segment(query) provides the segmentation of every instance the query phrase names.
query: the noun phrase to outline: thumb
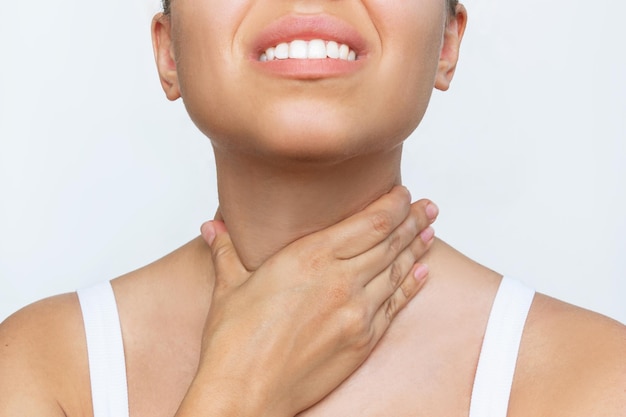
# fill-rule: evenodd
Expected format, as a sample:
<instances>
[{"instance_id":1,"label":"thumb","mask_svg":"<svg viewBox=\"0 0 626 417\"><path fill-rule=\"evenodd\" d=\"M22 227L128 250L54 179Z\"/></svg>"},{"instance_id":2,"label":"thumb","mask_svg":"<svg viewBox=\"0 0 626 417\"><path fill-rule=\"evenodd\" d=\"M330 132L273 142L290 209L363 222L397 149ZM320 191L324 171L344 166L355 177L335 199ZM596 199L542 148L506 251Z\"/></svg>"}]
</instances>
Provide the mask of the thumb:
<instances>
[{"instance_id":1,"label":"thumb","mask_svg":"<svg viewBox=\"0 0 626 417\"><path fill-rule=\"evenodd\" d=\"M203 238L210 246L216 277L216 284L222 288L229 287L238 286L242 284L249 278L250 274L243 265L232 243L231 239L223 222L219 221L207 221L201 227L201 233Z\"/></svg>"}]
</instances>

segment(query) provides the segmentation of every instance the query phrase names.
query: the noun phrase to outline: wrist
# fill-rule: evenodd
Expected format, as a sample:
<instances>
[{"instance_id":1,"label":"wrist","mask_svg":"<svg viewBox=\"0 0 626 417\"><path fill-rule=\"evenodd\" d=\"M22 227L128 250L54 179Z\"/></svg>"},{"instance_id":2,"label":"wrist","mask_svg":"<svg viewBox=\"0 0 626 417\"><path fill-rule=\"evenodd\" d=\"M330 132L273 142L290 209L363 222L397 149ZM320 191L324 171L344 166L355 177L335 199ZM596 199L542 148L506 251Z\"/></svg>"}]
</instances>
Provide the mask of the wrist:
<instances>
[{"instance_id":1,"label":"wrist","mask_svg":"<svg viewBox=\"0 0 626 417\"><path fill-rule=\"evenodd\" d=\"M234 377L230 375L226 377L217 375L211 372L205 372L199 371L192 383L175 417L293 417L295 413L288 412L278 406L278 402L276 397L268 395L267 391L259 379L250 375L243 378Z\"/></svg>"}]
</instances>

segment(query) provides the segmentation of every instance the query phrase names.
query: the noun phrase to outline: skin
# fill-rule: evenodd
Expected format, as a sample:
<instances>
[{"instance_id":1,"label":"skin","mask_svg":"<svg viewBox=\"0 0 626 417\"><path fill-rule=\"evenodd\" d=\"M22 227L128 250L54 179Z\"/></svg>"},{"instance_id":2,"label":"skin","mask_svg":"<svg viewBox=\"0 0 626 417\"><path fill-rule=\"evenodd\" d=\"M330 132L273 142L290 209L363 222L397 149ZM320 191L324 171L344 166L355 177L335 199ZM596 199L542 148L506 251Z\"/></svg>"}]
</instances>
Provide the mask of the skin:
<instances>
[{"instance_id":1,"label":"skin","mask_svg":"<svg viewBox=\"0 0 626 417\"><path fill-rule=\"evenodd\" d=\"M432 0L405 2L399 8L382 1L334 2L274 2L246 1L225 5L218 1L181 1L172 4L172 19L155 22L157 54L163 88L171 100L181 95L194 122L213 142L217 162L221 212L244 263L252 267L289 241L350 214L399 181L401 143L418 124L426 109L433 88L447 90L456 69L459 48L466 22L466 10L458 5L456 17L447 19L444 3ZM387 337L356 375L307 415L466 415L484 328L500 275L470 260L438 240L427 256L431 278L421 294L393 324ZM523 338L508 415L622 415L626 409L626 333L623 324L540 295L535 297ZM322 13L336 14L350 23L365 37L368 45L364 68L349 77L308 82L272 78L254 70L246 59L247 43L264 25L287 13ZM264 223L255 222L260 212ZM204 22L214 17L213 25Z\"/></svg>"},{"instance_id":2,"label":"skin","mask_svg":"<svg viewBox=\"0 0 626 417\"><path fill-rule=\"evenodd\" d=\"M175 99L181 96L194 123L213 141L216 159L221 213L246 266L253 267L288 242L354 213L400 182L401 143L418 124L426 109L433 87L447 90L458 56L458 42L441 43L444 36L445 5L437 1L413 2L406 7L389 9L386 2L296 2L276 2L270 7L264 2L239 2L225 6L219 1L181 1L172 3L171 18L160 20L154 27L156 42L157 58L163 86L168 98ZM289 12L315 14L323 11L340 16L355 27L367 40L368 49L365 70L345 79L325 79L310 83L290 82L266 76L253 69L249 61L250 39L266 25ZM249 242L263 238L263 254L257 248L249 250ZM214 24L206 25L199 15L212 16ZM256 218L270 219L265 229ZM245 210L251 200L258 210ZM448 35L455 36L454 19ZM298 186L308 192L293 193ZM207 48L204 39L209 39L213 48ZM330 207L326 201L341 201ZM464 22L465 13L460 13L459 21Z\"/></svg>"},{"instance_id":3,"label":"skin","mask_svg":"<svg viewBox=\"0 0 626 417\"><path fill-rule=\"evenodd\" d=\"M458 6L456 18L446 19L445 4L434 0L416 0L394 7L380 0L331 1L176 0L170 18L156 17L153 28L157 65L165 93L170 100L182 97L195 124L212 140L216 156L220 202L219 218L225 222L238 255L237 260L218 265L203 242L196 240L154 264L115 281L127 355L131 416L192 415L211 406L215 390L224 389L227 395L220 415L293 415L296 409L306 416L467 416L476 365L487 320L501 275L478 264L437 239L421 262L429 266L429 278L418 296L397 317L364 363L331 393L306 410L298 408L311 400L267 401L267 392L281 392L271 383L240 397L231 397L227 384L211 385L212 366L204 367L199 358L213 349L202 337L224 320L212 321L206 294L212 292L222 264L229 271L261 271L268 261L299 239L354 215L400 182L401 141L420 123L433 88L447 89L453 77L466 20L465 10ZM626 414L626 328L610 319L538 294L535 299L525 328L511 396L508 416L620 416ZM80 316L72 294L37 304L2 325L0 370L13 378L3 378L0 393L19 391L20 404L33 397L45 400L29 414L56 415L90 415L89 384ZM267 24L286 13L339 15L364 35L368 46L363 69L345 78L299 81L269 77L253 69L248 58L249 40ZM240 313L246 313L236 291L227 292ZM254 371L253 352L242 369ZM25 415L11 409L2 415ZM217 363L216 376L225 373ZM256 385L257 377L246 380Z\"/></svg>"},{"instance_id":4,"label":"skin","mask_svg":"<svg viewBox=\"0 0 626 417\"><path fill-rule=\"evenodd\" d=\"M428 225L437 217L437 208L426 199L410 205L410 195L402 186L394 189L360 212L341 222L290 244L254 271L244 268L221 221L207 222L201 229L208 245L199 238L153 264L112 281L122 323L131 415L195 416L199 415L242 416L291 416L319 401L348 376L365 360L399 311L419 292L428 271L426 266L414 264L433 242L433 231ZM25 415L91 415L92 408L84 333L76 294L67 294L38 302L14 314L0 325L1 416Z\"/></svg>"}]
</instances>

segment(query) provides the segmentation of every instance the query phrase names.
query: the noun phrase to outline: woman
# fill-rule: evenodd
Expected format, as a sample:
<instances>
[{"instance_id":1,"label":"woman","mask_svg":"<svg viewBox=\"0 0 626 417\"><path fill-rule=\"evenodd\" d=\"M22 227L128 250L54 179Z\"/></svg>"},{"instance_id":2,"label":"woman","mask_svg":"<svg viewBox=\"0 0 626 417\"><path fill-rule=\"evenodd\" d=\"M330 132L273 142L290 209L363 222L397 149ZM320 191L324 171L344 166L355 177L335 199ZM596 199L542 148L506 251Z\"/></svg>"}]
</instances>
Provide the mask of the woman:
<instances>
[{"instance_id":1,"label":"woman","mask_svg":"<svg viewBox=\"0 0 626 417\"><path fill-rule=\"evenodd\" d=\"M261 271L279 250L295 240L337 222L375 200L398 183L401 143L422 119L433 86L446 90L454 72L466 19L464 8L456 5L452 14L443 3L433 0L393 7L377 2L234 2L175 0L170 15L156 17L153 27L157 63L164 89L171 100L181 95L194 122L214 142L220 194L220 218L226 223L239 259L232 255L215 273L246 280L244 269ZM501 282L523 295L530 313L523 312L521 342L514 347L514 377L510 391L492 393L501 412L511 415L621 415L625 411L624 326L541 295L528 297L529 292L461 255L437 240L424 260L430 267L429 284L396 320L374 352L358 370L326 398L306 411L306 415L463 415L481 415L481 402L489 403L489 392L472 396L484 375L480 369L500 366L496 357L482 354L484 335L500 296ZM148 358L159 350L154 322L135 320L131 316L151 318L166 309L152 310L167 299L149 295L145 306L134 306L130 300L154 286L154 276L185 277L187 292L197 295L200 272L216 267L206 263L206 249L196 244L181 249L176 262L161 262L155 268L120 279L115 292L120 311L127 311L125 340L131 415L166 413L178 406L158 388L170 383L183 401L178 415L197 415L217 398L226 398L225 407L243 407L236 415L291 415L307 407L311 398L276 399L267 393L281 393L280 379L271 374L265 386L262 372L254 372L244 397L229 397L235 390L227 383L234 369L255 370L256 355L248 346L250 339L234 337L247 321L228 327L252 305L235 290L224 289L224 301L211 307L201 363L191 385L188 378L172 379L160 361L155 369ZM284 49L283 43L296 41L293 54L298 55L304 42L317 39L348 45L348 59L329 61L268 59ZM190 352L190 358L172 358L171 368L187 367L189 375L195 373L199 352L183 347L202 336L196 315L196 326L178 339L173 325L162 358L176 351ZM230 247L220 222L206 226L206 236L214 248ZM193 297L188 293L172 312L179 312ZM89 402L83 385L74 401ZM59 400L45 390L38 395L52 403ZM234 374L235 387L241 389L242 374ZM252 339L261 353L264 339ZM210 352L220 352L219 361L211 360ZM327 375L314 382L328 385ZM75 369L67 373L85 374L86 370ZM39 352L43 363L49 363L44 352ZM80 368L71 360L63 366ZM299 395L311 392L306 385Z\"/></svg>"}]
</instances>

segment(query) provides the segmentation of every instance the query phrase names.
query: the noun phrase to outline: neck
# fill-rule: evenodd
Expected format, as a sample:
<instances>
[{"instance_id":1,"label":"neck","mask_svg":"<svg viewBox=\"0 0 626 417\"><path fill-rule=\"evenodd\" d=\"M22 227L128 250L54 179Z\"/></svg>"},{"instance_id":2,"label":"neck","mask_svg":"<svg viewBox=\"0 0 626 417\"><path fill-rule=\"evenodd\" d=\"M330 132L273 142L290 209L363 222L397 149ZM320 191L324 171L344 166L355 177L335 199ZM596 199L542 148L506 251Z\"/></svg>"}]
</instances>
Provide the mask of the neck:
<instances>
[{"instance_id":1,"label":"neck","mask_svg":"<svg viewBox=\"0 0 626 417\"><path fill-rule=\"evenodd\" d=\"M357 157L337 164L297 164L293 166L278 165L246 155L235 154L222 149L215 148L220 207L217 216L224 221L243 264L250 270L256 269L268 258L290 243L306 235L325 228L340 221L361 210L400 182L401 145L390 151Z\"/></svg>"}]
</instances>

